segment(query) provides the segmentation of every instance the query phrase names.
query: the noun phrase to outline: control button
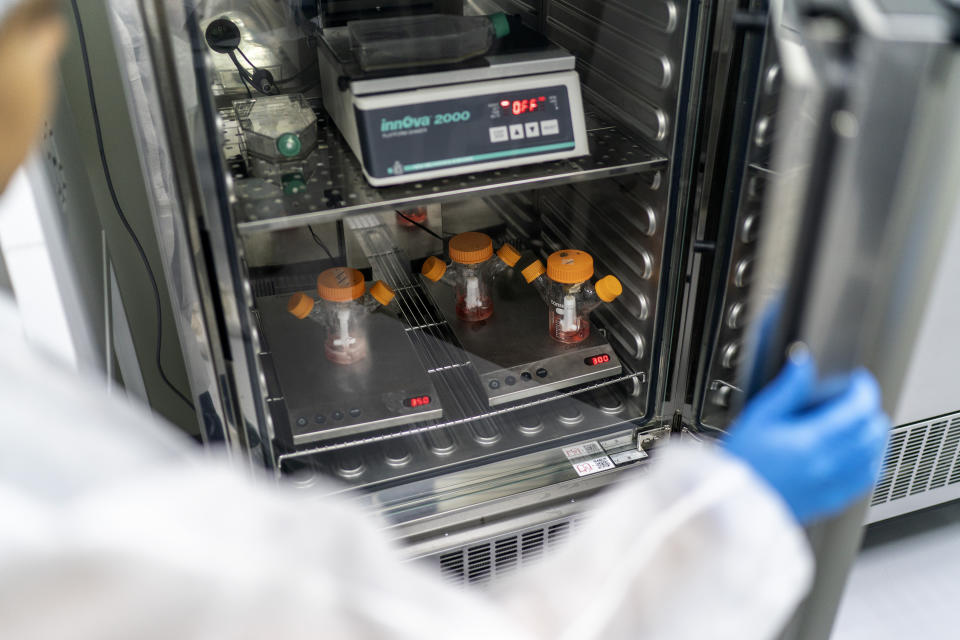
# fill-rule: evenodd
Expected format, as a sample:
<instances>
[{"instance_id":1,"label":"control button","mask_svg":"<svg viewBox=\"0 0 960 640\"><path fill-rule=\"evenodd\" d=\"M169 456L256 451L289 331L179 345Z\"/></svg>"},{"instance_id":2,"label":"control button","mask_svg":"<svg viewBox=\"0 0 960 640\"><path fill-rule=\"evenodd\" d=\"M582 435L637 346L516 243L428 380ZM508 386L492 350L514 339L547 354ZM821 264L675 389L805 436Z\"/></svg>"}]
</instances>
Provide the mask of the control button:
<instances>
[{"instance_id":1,"label":"control button","mask_svg":"<svg viewBox=\"0 0 960 640\"><path fill-rule=\"evenodd\" d=\"M515 385L517 381L515 377L513 376L508 376L505 378L505 382L508 386L512 386Z\"/></svg>"},{"instance_id":2,"label":"control button","mask_svg":"<svg viewBox=\"0 0 960 640\"><path fill-rule=\"evenodd\" d=\"M538 368L540 369L536 370L536 375L541 378L543 378L547 377L548 373L548 371L544 368Z\"/></svg>"},{"instance_id":3,"label":"control button","mask_svg":"<svg viewBox=\"0 0 960 640\"><path fill-rule=\"evenodd\" d=\"M525 124L525 132L527 138L540 137L540 126L538 122L529 122Z\"/></svg>"},{"instance_id":4,"label":"control button","mask_svg":"<svg viewBox=\"0 0 960 640\"><path fill-rule=\"evenodd\" d=\"M316 424L321 424L319 425L325 424L326 420L326 416L322 414L319 414L315 416L314 421Z\"/></svg>"},{"instance_id":5,"label":"control button","mask_svg":"<svg viewBox=\"0 0 960 640\"><path fill-rule=\"evenodd\" d=\"M298 426L302 427L306 426L308 422L307 418L303 417L299 418L298 418L296 422Z\"/></svg>"},{"instance_id":6,"label":"control button","mask_svg":"<svg viewBox=\"0 0 960 640\"><path fill-rule=\"evenodd\" d=\"M545 136L550 135L555 135L559 134L559 124L557 119L552 119L550 120L545 120L540 122L540 126L541 134Z\"/></svg>"},{"instance_id":7,"label":"control button","mask_svg":"<svg viewBox=\"0 0 960 640\"><path fill-rule=\"evenodd\" d=\"M499 389L501 385L500 384L499 380L494 379L489 382L489 387L492 389Z\"/></svg>"},{"instance_id":8,"label":"control button","mask_svg":"<svg viewBox=\"0 0 960 640\"><path fill-rule=\"evenodd\" d=\"M507 141L509 138L508 130L506 126L500 126L496 127L491 127L489 130L490 139L491 143L495 143Z\"/></svg>"},{"instance_id":9,"label":"control button","mask_svg":"<svg viewBox=\"0 0 960 640\"><path fill-rule=\"evenodd\" d=\"M522 124L512 124L509 128L509 134L511 140L524 139L524 128Z\"/></svg>"},{"instance_id":10,"label":"control button","mask_svg":"<svg viewBox=\"0 0 960 640\"><path fill-rule=\"evenodd\" d=\"M332 415L332 418L336 421L338 421L342 420L345 416L344 412L340 410L336 410Z\"/></svg>"},{"instance_id":11,"label":"control button","mask_svg":"<svg viewBox=\"0 0 960 640\"><path fill-rule=\"evenodd\" d=\"M352 417L357 418L361 416L362 412L363 411L359 408L353 408L349 409L349 415Z\"/></svg>"},{"instance_id":12,"label":"control button","mask_svg":"<svg viewBox=\"0 0 960 640\"><path fill-rule=\"evenodd\" d=\"M524 381L528 381L532 380L533 375L529 372L525 371L521 373L521 377Z\"/></svg>"}]
</instances>

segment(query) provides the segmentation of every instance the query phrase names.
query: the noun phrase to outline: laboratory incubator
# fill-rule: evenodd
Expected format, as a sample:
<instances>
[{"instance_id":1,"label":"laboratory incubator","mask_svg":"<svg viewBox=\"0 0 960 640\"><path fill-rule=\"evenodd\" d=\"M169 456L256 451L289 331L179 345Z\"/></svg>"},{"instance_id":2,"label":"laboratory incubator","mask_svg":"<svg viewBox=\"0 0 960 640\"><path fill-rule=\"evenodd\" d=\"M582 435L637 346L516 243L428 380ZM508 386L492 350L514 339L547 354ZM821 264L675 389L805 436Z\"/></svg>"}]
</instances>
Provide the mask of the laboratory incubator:
<instances>
[{"instance_id":1,"label":"laboratory incubator","mask_svg":"<svg viewBox=\"0 0 960 640\"><path fill-rule=\"evenodd\" d=\"M899 390L902 361L870 349L869 340L914 340L897 309L922 307L927 287L892 288L868 274L904 274L925 283L931 274L906 256L921 245L937 256L945 217L933 202L925 225L907 226L904 199L922 180L896 162L916 151L922 113L935 113L960 83L949 38L953 15L936 1L907 12L867 0L857 9L798 2L431 0L381 1L140 0L136 11L115 10L114 29L142 40L133 57L152 81L126 87L145 173L154 176L152 198L174 211L172 232L158 233L204 442L223 443L241 458L303 488L340 492L381 514L408 551L457 584L487 583L544 554L578 526L595 495L625 474L639 473L671 439L705 443L721 435L748 397L780 367L790 342L806 341L827 373L868 363L890 390ZM914 163L937 175L954 160L946 145ZM865 203L846 192L863 176L888 176ZM916 91L891 97L883 75L895 74ZM867 327L859 337L837 327Z\"/></svg>"}]
</instances>

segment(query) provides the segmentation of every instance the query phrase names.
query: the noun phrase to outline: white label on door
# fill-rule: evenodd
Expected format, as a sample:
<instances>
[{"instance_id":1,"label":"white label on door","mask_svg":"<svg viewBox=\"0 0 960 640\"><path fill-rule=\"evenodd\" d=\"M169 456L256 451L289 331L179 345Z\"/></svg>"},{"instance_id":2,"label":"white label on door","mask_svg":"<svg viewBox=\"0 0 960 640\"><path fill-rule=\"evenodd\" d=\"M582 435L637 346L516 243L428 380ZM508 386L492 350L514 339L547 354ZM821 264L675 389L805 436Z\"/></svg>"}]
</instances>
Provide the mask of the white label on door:
<instances>
[{"instance_id":1,"label":"white label on door","mask_svg":"<svg viewBox=\"0 0 960 640\"><path fill-rule=\"evenodd\" d=\"M620 465L646 458L648 457L648 454L642 450L633 449L611 454L609 455L615 465Z\"/></svg>"},{"instance_id":2,"label":"white label on door","mask_svg":"<svg viewBox=\"0 0 960 640\"><path fill-rule=\"evenodd\" d=\"M579 462L572 463L573 468L580 477L611 469L615 466L608 456L601 456L596 458Z\"/></svg>"},{"instance_id":3,"label":"white label on door","mask_svg":"<svg viewBox=\"0 0 960 640\"><path fill-rule=\"evenodd\" d=\"M589 456L593 456L604 453L603 448L595 441L566 447L562 451L568 460L572 460Z\"/></svg>"}]
</instances>

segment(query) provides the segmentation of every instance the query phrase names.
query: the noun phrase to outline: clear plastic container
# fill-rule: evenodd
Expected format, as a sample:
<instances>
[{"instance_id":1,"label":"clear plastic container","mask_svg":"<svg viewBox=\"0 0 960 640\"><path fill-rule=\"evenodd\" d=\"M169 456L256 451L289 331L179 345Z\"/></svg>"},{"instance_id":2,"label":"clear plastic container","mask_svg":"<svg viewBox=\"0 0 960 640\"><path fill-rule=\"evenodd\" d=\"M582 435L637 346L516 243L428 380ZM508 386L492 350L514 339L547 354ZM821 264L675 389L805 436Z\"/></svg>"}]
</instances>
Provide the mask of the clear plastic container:
<instances>
[{"instance_id":1,"label":"clear plastic container","mask_svg":"<svg viewBox=\"0 0 960 640\"><path fill-rule=\"evenodd\" d=\"M515 265L521 256L511 245L505 244L494 254L492 239L488 235L477 232L468 232L452 237L449 242L448 251L451 261L449 265L434 256L429 258L423 263L422 274L428 279L435 282L441 281L454 288L457 316L465 322L478 322L488 319L493 313L491 290L493 279Z\"/></svg>"},{"instance_id":2,"label":"clear plastic container","mask_svg":"<svg viewBox=\"0 0 960 640\"><path fill-rule=\"evenodd\" d=\"M487 16L464 16L437 14L351 21L347 23L354 55L363 69L367 71L397 68L457 63L487 53L495 41L510 33L510 25L506 14L498 13Z\"/></svg>"},{"instance_id":3,"label":"clear plastic container","mask_svg":"<svg viewBox=\"0 0 960 640\"><path fill-rule=\"evenodd\" d=\"M323 271L318 277L317 287L319 302L304 293L293 294L288 303L288 312L300 319L309 318L325 326L327 333L325 341L325 356L332 362L343 365L349 365L364 359L369 353L367 333L368 315L380 307L391 304L395 296L391 288L381 281L375 282L367 293L364 277L361 272L351 268L337 267Z\"/></svg>"},{"instance_id":4,"label":"clear plastic container","mask_svg":"<svg viewBox=\"0 0 960 640\"><path fill-rule=\"evenodd\" d=\"M252 99L235 101L233 107L238 119L248 153L274 162L286 162L305 157L317 144L318 135L316 114L306 102L302 95L262 96Z\"/></svg>"},{"instance_id":5,"label":"clear plastic container","mask_svg":"<svg viewBox=\"0 0 960 640\"><path fill-rule=\"evenodd\" d=\"M303 192L314 169L315 162L309 157L318 144L317 116L301 95L279 95L275 96L261 96L253 99L234 101L233 107L238 119L252 175L278 183L286 195L296 195Z\"/></svg>"},{"instance_id":6,"label":"clear plastic container","mask_svg":"<svg viewBox=\"0 0 960 640\"><path fill-rule=\"evenodd\" d=\"M610 274L593 283L589 282L594 274L594 264L591 254L577 250L562 250L549 255L546 269L539 259L521 271L527 282L534 285L548 306L548 332L553 339L566 344L583 342L590 334L589 313L602 303L613 302L622 292L622 286L619 280Z\"/></svg>"}]
</instances>

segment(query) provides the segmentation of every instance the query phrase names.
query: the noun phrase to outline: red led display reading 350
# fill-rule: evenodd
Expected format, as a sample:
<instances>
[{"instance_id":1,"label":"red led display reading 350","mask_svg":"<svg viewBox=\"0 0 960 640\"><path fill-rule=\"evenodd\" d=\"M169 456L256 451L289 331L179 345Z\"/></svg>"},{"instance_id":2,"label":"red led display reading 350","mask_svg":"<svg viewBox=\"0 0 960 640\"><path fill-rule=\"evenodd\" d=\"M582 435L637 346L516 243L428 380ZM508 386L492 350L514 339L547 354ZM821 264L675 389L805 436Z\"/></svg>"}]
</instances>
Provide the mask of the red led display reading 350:
<instances>
[{"instance_id":1,"label":"red led display reading 350","mask_svg":"<svg viewBox=\"0 0 960 640\"><path fill-rule=\"evenodd\" d=\"M586 365L590 366L594 366L602 364L609 363L611 359L608 354L602 354L594 356L588 357L584 360Z\"/></svg>"},{"instance_id":2,"label":"red led display reading 350","mask_svg":"<svg viewBox=\"0 0 960 640\"><path fill-rule=\"evenodd\" d=\"M427 395L409 398L404 401L404 405L411 408L416 408L424 406L431 404L431 397Z\"/></svg>"}]
</instances>

